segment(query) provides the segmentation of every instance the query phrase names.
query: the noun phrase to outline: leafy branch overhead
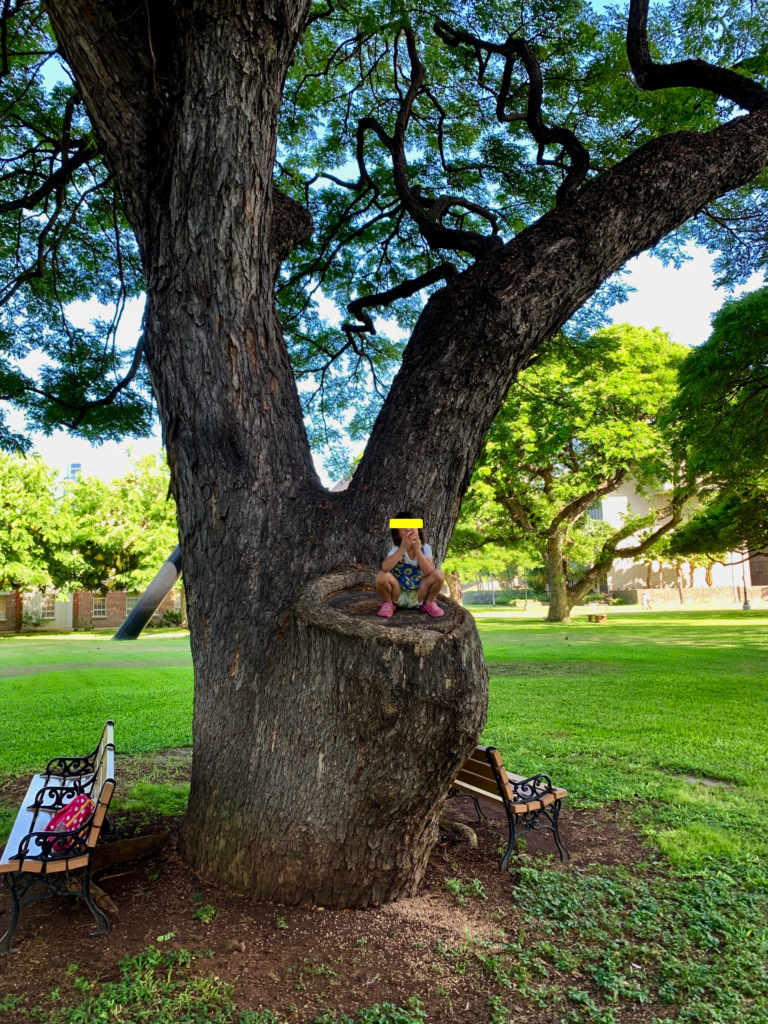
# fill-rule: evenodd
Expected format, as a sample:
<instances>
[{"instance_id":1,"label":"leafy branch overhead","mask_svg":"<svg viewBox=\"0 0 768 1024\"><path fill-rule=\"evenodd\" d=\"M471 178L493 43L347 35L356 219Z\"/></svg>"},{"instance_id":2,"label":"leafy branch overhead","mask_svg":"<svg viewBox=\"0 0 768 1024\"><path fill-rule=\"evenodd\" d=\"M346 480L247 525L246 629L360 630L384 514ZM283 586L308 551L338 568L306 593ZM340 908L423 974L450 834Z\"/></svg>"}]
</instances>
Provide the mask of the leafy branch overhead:
<instances>
[{"instance_id":1,"label":"leafy branch overhead","mask_svg":"<svg viewBox=\"0 0 768 1024\"><path fill-rule=\"evenodd\" d=\"M455 280L455 272L486 256L554 206L566 207L585 182L593 180L649 140L679 129L708 130L741 108L754 111L766 102L767 40L764 13L749 4L717 6L707 16L728 20L729 32L709 32L696 4L657 8L648 39L648 3L632 3L628 18L615 11L597 15L588 4L559 0L542 6L493 3L464 6L435 2L395 17L381 4L318 5L287 83L281 126L282 149L277 170L279 185L311 209L316 228L313 240L289 259L278 290L281 312L317 439L333 437L332 420L357 407L366 381L372 382L371 397L385 388L399 362L402 333L411 330L423 306L423 296ZM690 237L719 251L722 276L735 281L768 264L764 179L754 185L706 208L663 247L664 258L680 258L682 243ZM351 421L352 435L364 436L378 403L374 401ZM352 315L338 330L323 296ZM390 324L374 324L371 311L393 305Z\"/></svg>"},{"instance_id":2,"label":"leafy branch overhead","mask_svg":"<svg viewBox=\"0 0 768 1024\"><path fill-rule=\"evenodd\" d=\"M26 412L28 427L48 431L63 425L94 440L144 434L150 429L151 407L146 374L141 367L141 342L124 352L118 344L117 334L127 299L141 294L143 283L137 248L113 180L104 165L77 87L59 57L43 5L33 0L5 3L0 12L0 92L4 140L0 169L0 399ZM104 305L105 315L87 329L72 323L71 304L94 298ZM0 446L12 450L26 450L29 438L0 424ZM35 374L22 361L34 353Z\"/></svg>"},{"instance_id":3,"label":"leafy branch overhead","mask_svg":"<svg viewBox=\"0 0 768 1024\"><path fill-rule=\"evenodd\" d=\"M278 304L313 443L320 445L367 436L427 295L442 287L461 287L456 278L473 262L483 261L549 209L567 209L583 187L648 142L675 130L709 131L727 117L767 105L768 19L762 2L712 2L704 12L697 0L667 6L632 0L627 15L614 8L598 14L584 0L551 0L547 4L437 0L396 10L382 0L314 4L285 87L276 166L276 239L295 199L311 214L315 232L290 231L293 246L275 242ZM140 340L125 348L117 339L125 302L143 292L143 276L136 242L126 220L123 198L104 163L75 82L57 49L41 0L17 0L2 7L0 91L5 136L0 172L0 399L25 412L29 428L47 431L62 426L93 439L148 432L153 402ZM767 177L764 171L753 183L707 205L661 248L664 258L679 258L683 241L692 238L716 252L722 280L736 282L768 263ZM146 35L155 106L171 104L155 59L150 8L132 21L138 46ZM96 297L106 314L87 329L73 324L72 303ZM28 438L0 425L1 446L22 451ZM615 283L602 298L603 307L622 294ZM22 361L36 352L36 373ZM600 325L597 306L589 326Z\"/></svg>"}]
</instances>

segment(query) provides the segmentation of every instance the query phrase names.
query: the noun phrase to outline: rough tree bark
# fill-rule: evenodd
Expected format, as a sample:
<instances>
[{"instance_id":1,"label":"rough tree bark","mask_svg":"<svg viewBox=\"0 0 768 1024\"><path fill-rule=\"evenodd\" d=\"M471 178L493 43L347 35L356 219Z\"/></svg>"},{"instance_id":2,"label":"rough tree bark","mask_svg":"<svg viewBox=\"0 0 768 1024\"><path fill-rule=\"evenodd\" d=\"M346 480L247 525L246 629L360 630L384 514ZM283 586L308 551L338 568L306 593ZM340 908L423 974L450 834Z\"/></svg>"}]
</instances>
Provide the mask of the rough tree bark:
<instances>
[{"instance_id":1,"label":"rough tree bark","mask_svg":"<svg viewBox=\"0 0 768 1024\"><path fill-rule=\"evenodd\" d=\"M546 622L570 623L570 612L572 605L568 595L567 565L563 555L562 537L558 531L547 538L545 555L549 601L549 608Z\"/></svg>"},{"instance_id":2,"label":"rough tree bark","mask_svg":"<svg viewBox=\"0 0 768 1024\"><path fill-rule=\"evenodd\" d=\"M422 511L437 560L442 559L485 434L514 376L540 345L627 259L648 248L715 197L751 179L768 161L768 110L758 111L706 134L678 133L648 144L434 295L422 315L349 490L328 495L315 474L274 299L274 273L281 254L307 230L306 218L273 195L272 176L281 88L310 0L159 0L138 7L122 0L46 0L59 45L75 75L105 158L121 187L144 262L148 299L145 355L156 395L178 508L195 676L193 782L181 851L199 872L262 899L358 906L415 891L451 774L483 729L487 681L477 634L468 614L456 608L446 629L409 630L353 621L324 603L329 593L358 583L386 548L386 522L395 507L413 505ZM402 474L402 451L409 451L410 474ZM430 403L412 401L413 394L430 394Z\"/></svg>"},{"instance_id":3,"label":"rough tree bark","mask_svg":"<svg viewBox=\"0 0 768 1024\"><path fill-rule=\"evenodd\" d=\"M454 572L448 573L446 577L450 591L451 598L458 604L463 604L463 597L460 577L458 572Z\"/></svg>"}]
</instances>

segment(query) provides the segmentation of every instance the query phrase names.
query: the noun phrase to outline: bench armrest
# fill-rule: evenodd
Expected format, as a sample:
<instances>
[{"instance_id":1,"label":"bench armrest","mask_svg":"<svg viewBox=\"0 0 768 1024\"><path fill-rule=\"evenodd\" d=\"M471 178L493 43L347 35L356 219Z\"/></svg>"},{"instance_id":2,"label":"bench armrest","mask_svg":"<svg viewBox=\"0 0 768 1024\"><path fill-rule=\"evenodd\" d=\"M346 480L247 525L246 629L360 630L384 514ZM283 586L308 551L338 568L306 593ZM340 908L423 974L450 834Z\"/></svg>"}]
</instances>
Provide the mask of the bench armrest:
<instances>
[{"instance_id":1,"label":"bench armrest","mask_svg":"<svg viewBox=\"0 0 768 1024\"><path fill-rule=\"evenodd\" d=\"M66 798L73 798L86 792L87 788L77 777L70 785L50 785L42 787L37 792L32 803L26 809L32 811L38 810L49 811L55 811L60 809L64 806ZM46 797L51 797L51 802L46 805Z\"/></svg>"},{"instance_id":2,"label":"bench armrest","mask_svg":"<svg viewBox=\"0 0 768 1024\"><path fill-rule=\"evenodd\" d=\"M21 840L15 859L42 861L47 862L68 859L89 853L88 836L93 819L92 814L89 819L75 831L59 832L37 831L29 833ZM30 853L29 849L34 839L34 846L40 851ZM62 843L67 844L65 849L54 849Z\"/></svg>"},{"instance_id":3,"label":"bench armrest","mask_svg":"<svg viewBox=\"0 0 768 1024\"><path fill-rule=\"evenodd\" d=\"M544 772L524 780L518 781L509 781L517 801L522 802L529 802L537 799L547 794L554 792L555 787L553 785L550 778Z\"/></svg>"}]
</instances>

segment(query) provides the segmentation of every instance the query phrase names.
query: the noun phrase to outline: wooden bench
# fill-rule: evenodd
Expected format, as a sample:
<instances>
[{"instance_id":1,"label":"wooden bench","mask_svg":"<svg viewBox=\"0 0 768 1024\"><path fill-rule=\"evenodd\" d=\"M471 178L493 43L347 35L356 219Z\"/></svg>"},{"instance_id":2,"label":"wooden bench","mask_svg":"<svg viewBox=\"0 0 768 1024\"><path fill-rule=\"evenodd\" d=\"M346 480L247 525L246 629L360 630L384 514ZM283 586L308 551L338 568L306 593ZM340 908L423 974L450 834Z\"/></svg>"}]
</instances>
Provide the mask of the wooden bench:
<instances>
[{"instance_id":1,"label":"wooden bench","mask_svg":"<svg viewBox=\"0 0 768 1024\"><path fill-rule=\"evenodd\" d=\"M562 800L568 795L565 789L554 787L548 776L542 773L528 778L506 772L498 749L479 745L461 767L451 787L450 794L464 793L472 797L479 821L483 815L478 801L482 799L504 807L509 828L509 843L500 863L500 870L507 870L512 851L516 850L518 837L531 831L551 829L563 863L571 858L560 842L558 823ZM546 823L540 823L540 817L546 818Z\"/></svg>"},{"instance_id":2,"label":"wooden bench","mask_svg":"<svg viewBox=\"0 0 768 1024\"><path fill-rule=\"evenodd\" d=\"M590 613L586 616L589 622L600 623L607 623L607 614L603 613Z\"/></svg>"},{"instance_id":3,"label":"wooden bench","mask_svg":"<svg viewBox=\"0 0 768 1024\"><path fill-rule=\"evenodd\" d=\"M11 943L22 908L32 902L55 895L76 896L84 899L96 922L96 936L109 932L109 922L102 910L95 905L90 889L93 854L102 829L108 829L107 811L115 788L113 721L107 721L100 742L89 755L56 757L49 762L44 772L33 777L0 860L0 872L11 895L13 905L10 926L0 940L0 954L11 953ZM75 832L46 832L45 827L52 816L80 794L87 794L96 805L89 819ZM27 897L28 892L35 881L43 886L43 891ZM69 874L84 869L78 887Z\"/></svg>"}]
</instances>

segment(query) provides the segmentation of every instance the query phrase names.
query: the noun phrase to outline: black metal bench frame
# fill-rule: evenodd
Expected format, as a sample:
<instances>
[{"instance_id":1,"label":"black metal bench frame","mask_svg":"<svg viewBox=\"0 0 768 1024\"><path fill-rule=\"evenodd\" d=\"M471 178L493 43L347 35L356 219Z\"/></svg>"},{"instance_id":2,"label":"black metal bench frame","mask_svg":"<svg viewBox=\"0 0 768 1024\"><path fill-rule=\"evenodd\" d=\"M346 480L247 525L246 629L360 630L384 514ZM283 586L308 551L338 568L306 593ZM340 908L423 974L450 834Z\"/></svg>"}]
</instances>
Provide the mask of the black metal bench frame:
<instances>
[{"instance_id":1,"label":"black metal bench frame","mask_svg":"<svg viewBox=\"0 0 768 1024\"><path fill-rule=\"evenodd\" d=\"M552 831L562 863L568 862L571 856L561 843L559 831L559 822L562 800L568 792L553 785L548 775L541 773L525 779L509 775L504 767L499 751L493 746L484 748L477 746L475 753L482 749L495 781L499 799L504 807L509 833L508 845L500 861L500 871L508 870L511 854L516 851L519 838L533 831ZM488 820L479 803L480 799L486 799L496 802L490 793L484 794L477 789L475 793L453 786L448 795L469 795L473 801L479 823L484 818ZM457 777L458 783L462 772L473 761L471 756L463 764ZM540 821L541 817L546 819L545 824Z\"/></svg>"},{"instance_id":2,"label":"black metal bench frame","mask_svg":"<svg viewBox=\"0 0 768 1024\"><path fill-rule=\"evenodd\" d=\"M52 833L34 828L23 836L13 856L7 857L7 849L3 854L3 862L18 862L18 869L1 872L12 901L11 921L0 941L0 955L12 953L11 943L22 911L28 905L55 895L83 898L96 923L95 937L109 932L109 922L103 911L96 905L91 892L91 881L94 852L101 832L109 829L107 813L114 789L114 744L112 740L113 723L109 721L105 726L101 741L90 754L81 756L66 756L50 759L41 778L46 781L35 793L31 804L23 805L18 814L31 810L35 824L39 812L56 812L77 796L85 793L94 799L95 807L88 819L76 831ZM41 883L42 891L27 895L35 882ZM79 883L79 888L70 888L74 876Z\"/></svg>"}]
</instances>

